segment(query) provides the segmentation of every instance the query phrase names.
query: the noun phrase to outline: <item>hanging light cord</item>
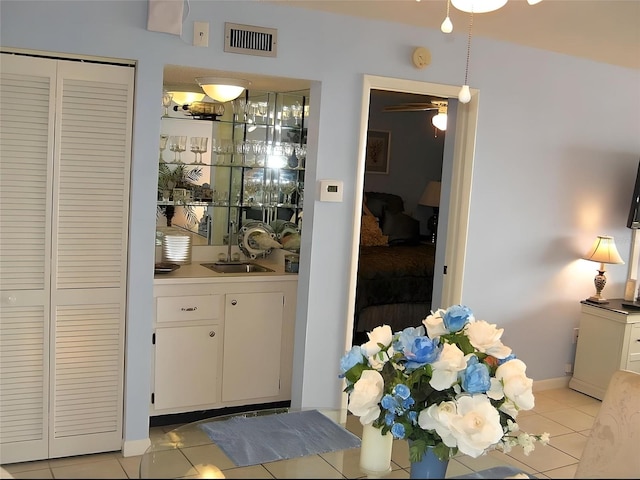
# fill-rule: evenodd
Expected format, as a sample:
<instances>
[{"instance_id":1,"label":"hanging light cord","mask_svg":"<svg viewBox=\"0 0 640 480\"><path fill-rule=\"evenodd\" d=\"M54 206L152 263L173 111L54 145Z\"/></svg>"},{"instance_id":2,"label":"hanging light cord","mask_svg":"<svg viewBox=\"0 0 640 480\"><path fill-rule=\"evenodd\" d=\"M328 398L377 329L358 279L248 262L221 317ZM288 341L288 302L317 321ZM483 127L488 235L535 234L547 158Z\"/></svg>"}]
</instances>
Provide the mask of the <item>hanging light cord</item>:
<instances>
[{"instance_id":1,"label":"hanging light cord","mask_svg":"<svg viewBox=\"0 0 640 480\"><path fill-rule=\"evenodd\" d=\"M467 54L466 61L465 76L464 85L469 85L468 82L468 76L470 56L471 42L472 33L473 17L473 11L471 11L470 16L468 35Z\"/></svg>"},{"instance_id":2,"label":"hanging light cord","mask_svg":"<svg viewBox=\"0 0 640 480\"><path fill-rule=\"evenodd\" d=\"M446 17L448 18L450 15L450 0L447 1L447 6Z\"/></svg>"}]
</instances>

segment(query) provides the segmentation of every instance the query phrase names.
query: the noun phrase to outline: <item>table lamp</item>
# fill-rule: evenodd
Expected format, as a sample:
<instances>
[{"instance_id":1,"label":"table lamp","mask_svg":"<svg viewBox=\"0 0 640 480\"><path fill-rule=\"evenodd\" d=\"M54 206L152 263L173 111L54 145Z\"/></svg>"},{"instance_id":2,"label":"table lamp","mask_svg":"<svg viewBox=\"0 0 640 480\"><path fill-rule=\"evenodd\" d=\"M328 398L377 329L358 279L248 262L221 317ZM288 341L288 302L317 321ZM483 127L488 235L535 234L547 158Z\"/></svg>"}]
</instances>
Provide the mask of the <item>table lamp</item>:
<instances>
[{"instance_id":1,"label":"table lamp","mask_svg":"<svg viewBox=\"0 0 640 480\"><path fill-rule=\"evenodd\" d=\"M430 238L430 242L435 244L436 242L438 219L440 195L441 193L441 182L437 181L429 181L418 202L419 205L429 206L433 208L434 213L428 221L427 225L431 234Z\"/></svg>"},{"instance_id":2,"label":"table lamp","mask_svg":"<svg viewBox=\"0 0 640 480\"><path fill-rule=\"evenodd\" d=\"M620 256L615 245L614 238L610 236L598 235L591 248L583 258L584 259L600 263L600 267L597 274L594 279L596 294L588 298L587 301L602 304L608 303L607 299L602 297L601 293L606 283L605 270L604 264L625 264Z\"/></svg>"}]
</instances>

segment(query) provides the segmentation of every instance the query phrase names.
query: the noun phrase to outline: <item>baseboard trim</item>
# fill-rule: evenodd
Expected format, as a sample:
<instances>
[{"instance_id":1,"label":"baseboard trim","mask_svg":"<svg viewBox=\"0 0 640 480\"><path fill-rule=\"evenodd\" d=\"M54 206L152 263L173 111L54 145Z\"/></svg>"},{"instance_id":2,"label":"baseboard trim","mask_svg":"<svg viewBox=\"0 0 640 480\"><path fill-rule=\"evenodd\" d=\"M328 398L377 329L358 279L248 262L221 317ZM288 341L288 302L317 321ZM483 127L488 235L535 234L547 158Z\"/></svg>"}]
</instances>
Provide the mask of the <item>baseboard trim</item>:
<instances>
[{"instance_id":1,"label":"baseboard trim","mask_svg":"<svg viewBox=\"0 0 640 480\"><path fill-rule=\"evenodd\" d=\"M123 443L122 452L123 457L127 457L143 455L150 445L151 445L150 438L145 439L129 441L125 440Z\"/></svg>"},{"instance_id":2,"label":"baseboard trim","mask_svg":"<svg viewBox=\"0 0 640 480\"><path fill-rule=\"evenodd\" d=\"M569 375L564 377L560 377L538 381L534 381L532 388L534 392L539 391L549 390L551 389L568 388L571 377Z\"/></svg>"}]
</instances>

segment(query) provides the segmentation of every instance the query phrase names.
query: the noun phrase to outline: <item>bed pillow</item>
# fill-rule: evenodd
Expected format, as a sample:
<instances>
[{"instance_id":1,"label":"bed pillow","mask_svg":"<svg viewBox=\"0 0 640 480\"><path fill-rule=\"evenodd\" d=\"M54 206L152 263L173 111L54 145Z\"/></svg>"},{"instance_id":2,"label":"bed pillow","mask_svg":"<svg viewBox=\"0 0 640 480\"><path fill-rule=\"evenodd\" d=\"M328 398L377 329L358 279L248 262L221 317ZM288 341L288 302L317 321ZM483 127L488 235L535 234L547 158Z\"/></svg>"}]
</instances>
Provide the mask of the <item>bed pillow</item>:
<instances>
[{"instance_id":1,"label":"bed pillow","mask_svg":"<svg viewBox=\"0 0 640 480\"><path fill-rule=\"evenodd\" d=\"M388 236L388 241L389 245L408 244L419 244L420 240L420 222L407 214L401 212L399 213L387 213L384 218L382 226L382 233Z\"/></svg>"},{"instance_id":2,"label":"bed pillow","mask_svg":"<svg viewBox=\"0 0 640 480\"><path fill-rule=\"evenodd\" d=\"M388 246L388 236L384 235L380 228L376 217L369 215L362 215L360 244L363 246Z\"/></svg>"}]
</instances>

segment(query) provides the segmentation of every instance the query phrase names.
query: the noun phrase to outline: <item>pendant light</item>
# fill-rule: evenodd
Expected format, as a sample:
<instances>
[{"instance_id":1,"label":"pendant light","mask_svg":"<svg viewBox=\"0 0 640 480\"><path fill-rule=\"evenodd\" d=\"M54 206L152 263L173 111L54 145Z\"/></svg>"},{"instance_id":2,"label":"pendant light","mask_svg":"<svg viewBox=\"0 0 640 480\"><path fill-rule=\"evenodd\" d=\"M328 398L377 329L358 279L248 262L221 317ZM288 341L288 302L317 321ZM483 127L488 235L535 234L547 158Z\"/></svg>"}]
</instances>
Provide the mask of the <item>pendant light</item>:
<instances>
[{"instance_id":1,"label":"pendant light","mask_svg":"<svg viewBox=\"0 0 640 480\"><path fill-rule=\"evenodd\" d=\"M211 98L221 103L229 102L240 96L245 89L249 87L250 82L246 80L226 78L216 77L201 77L195 79L207 95Z\"/></svg>"},{"instance_id":2,"label":"pendant light","mask_svg":"<svg viewBox=\"0 0 640 480\"><path fill-rule=\"evenodd\" d=\"M446 17L444 21L442 22L441 27L441 31L444 33L451 33L453 30L453 25L450 19L450 0L447 0L447 8Z\"/></svg>"},{"instance_id":3,"label":"pendant light","mask_svg":"<svg viewBox=\"0 0 640 480\"><path fill-rule=\"evenodd\" d=\"M447 102L432 102L438 106L438 113L432 117L432 124L437 128L442 131L446 131L447 123Z\"/></svg>"},{"instance_id":4,"label":"pendant light","mask_svg":"<svg viewBox=\"0 0 640 480\"><path fill-rule=\"evenodd\" d=\"M465 78L464 83L459 93L458 98L461 103L468 103L471 99L471 95L468 83L468 76L470 56L471 42L472 33L473 17L473 12L471 12L470 15L469 29L468 33L467 48L467 52L465 72Z\"/></svg>"}]
</instances>

